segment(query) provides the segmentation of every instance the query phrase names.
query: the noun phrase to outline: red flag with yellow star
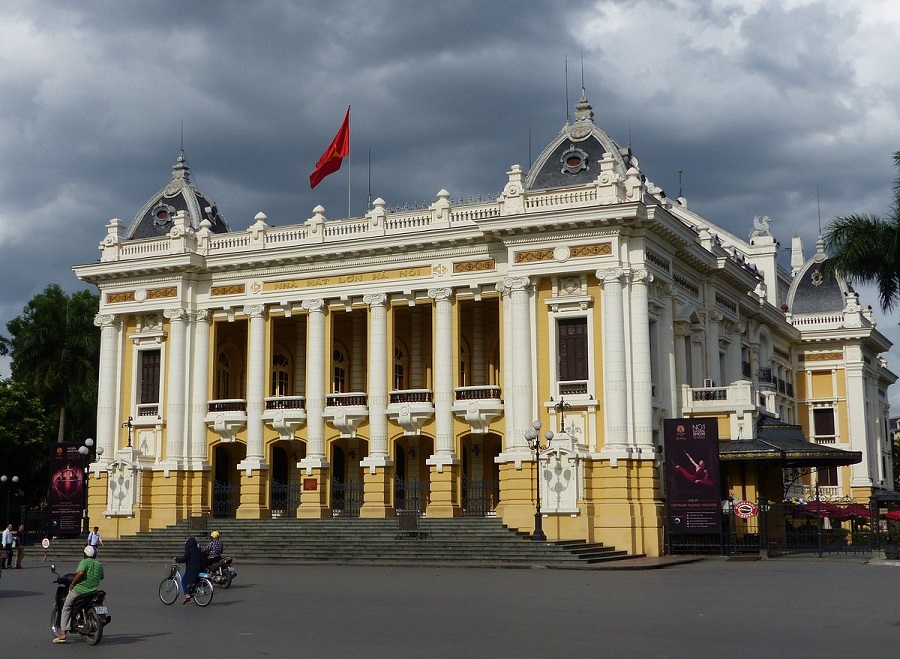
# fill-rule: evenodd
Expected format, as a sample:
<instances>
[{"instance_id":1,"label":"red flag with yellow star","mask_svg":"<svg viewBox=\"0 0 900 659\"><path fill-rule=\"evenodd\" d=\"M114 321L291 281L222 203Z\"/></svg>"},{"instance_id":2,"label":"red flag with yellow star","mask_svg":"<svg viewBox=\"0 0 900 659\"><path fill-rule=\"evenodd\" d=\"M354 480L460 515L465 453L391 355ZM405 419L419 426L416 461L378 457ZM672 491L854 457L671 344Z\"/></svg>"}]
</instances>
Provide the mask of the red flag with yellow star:
<instances>
[{"instance_id":1,"label":"red flag with yellow star","mask_svg":"<svg viewBox=\"0 0 900 659\"><path fill-rule=\"evenodd\" d=\"M349 105L345 117L337 133L329 146L322 155L316 165L315 170L309 175L311 189L316 187L326 176L340 170L343 158L350 154L350 109Z\"/></svg>"}]
</instances>

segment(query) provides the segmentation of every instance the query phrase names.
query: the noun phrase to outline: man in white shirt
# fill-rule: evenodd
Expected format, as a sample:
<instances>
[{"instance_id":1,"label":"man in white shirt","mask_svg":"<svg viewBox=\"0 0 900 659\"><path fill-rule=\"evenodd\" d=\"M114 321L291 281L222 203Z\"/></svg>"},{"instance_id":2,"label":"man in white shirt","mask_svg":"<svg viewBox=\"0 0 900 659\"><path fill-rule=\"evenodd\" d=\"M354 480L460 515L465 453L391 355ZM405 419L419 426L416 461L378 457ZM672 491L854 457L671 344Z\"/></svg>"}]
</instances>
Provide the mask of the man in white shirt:
<instances>
[{"instance_id":1,"label":"man in white shirt","mask_svg":"<svg viewBox=\"0 0 900 659\"><path fill-rule=\"evenodd\" d=\"M3 560L4 567L8 568L12 568L12 557L15 537L13 524L9 523L7 527L3 532L1 540L4 553Z\"/></svg>"},{"instance_id":2,"label":"man in white shirt","mask_svg":"<svg viewBox=\"0 0 900 659\"><path fill-rule=\"evenodd\" d=\"M99 527L95 526L92 532L88 534L87 545L93 547L95 551L95 556L98 552L103 543L102 539L99 533Z\"/></svg>"}]
</instances>

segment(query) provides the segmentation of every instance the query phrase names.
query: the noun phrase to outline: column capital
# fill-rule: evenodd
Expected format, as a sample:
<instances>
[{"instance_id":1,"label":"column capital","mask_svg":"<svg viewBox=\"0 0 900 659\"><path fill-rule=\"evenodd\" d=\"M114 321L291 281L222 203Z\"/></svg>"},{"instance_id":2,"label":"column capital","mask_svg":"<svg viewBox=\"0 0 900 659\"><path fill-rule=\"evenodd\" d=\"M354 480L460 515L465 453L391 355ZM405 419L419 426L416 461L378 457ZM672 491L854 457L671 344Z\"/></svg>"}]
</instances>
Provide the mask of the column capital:
<instances>
[{"instance_id":1,"label":"column capital","mask_svg":"<svg viewBox=\"0 0 900 659\"><path fill-rule=\"evenodd\" d=\"M427 293L429 298L431 298L437 301L445 301L452 300L453 296L453 292L451 288L435 288L433 289L429 289Z\"/></svg>"},{"instance_id":2,"label":"column capital","mask_svg":"<svg viewBox=\"0 0 900 659\"><path fill-rule=\"evenodd\" d=\"M266 306L261 304L260 304L258 305L248 305L243 307L243 313L253 318L265 318Z\"/></svg>"},{"instance_id":3,"label":"column capital","mask_svg":"<svg viewBox=\"0 0 900 659\"><path fill-rule=\"evenodd\" d=\"M602 284L613 283L622 283L625 273L624 269L620 268L611 268L607 269L596 270L595 276Z\"/></svg>"},{"instance_id":4,"label":"column capital","mask_svg":"<svg viewBox=\"0 0 900 659\"><path fill-rule=\"evenodd\" d=\"M496 284L496 290L504 296L507 296L516 291L527 291L531 285L531 281L529 277L506 277Z\"/></svg>"},{"instance_id":5,"label":"column capital","mask_svg":"<svg viewBox=\"0 0 900 659\"><path fill-rule=\"evenodd\" d=\"M105 314L97 313L94 317L93 321L94 325L103 329L117 326L119 323L118 317L113 314Z\"/></svg>"},{"instance_id":6,"label":"column capital","mask_svg":"<svg viewBox=\"0 0 900 659\"><path fill-rule=\"evenodd\" d=\"M199 309L191 313L191 316L194 321L200 323L207 322L211 319L212 315L210 311L206 309Z\"/></svg>"},{"instance_id":7,"label":"column capital","mask_svg":"<svg viewBox=\"0 0 900 659\"><path fill-rule=\"evenodd\" d=\"M387 295L383 293L377 293L373 294L367 294L363 296L364 303L371 307L382 307L386 306L387 300Z\"/></svg>"},{"instance_id":8,"label":"column capital","mask_svg":"<svg viewBox=\"0 0 900 659\"><path fill-rule=\"evenodd\" d=\"M163 313L164 317L174 322L184 322L186 319L187 311L184 309L179 307L177 308L172 308L164 310Z\"/></svg>"},{"instance_id":9,"label":"column capital","mask_svg":"<svg viewBox=\"0 0 900 659\"><path fill-rule=\"evenodd\" d=\"M631 277L632 282L635 283L647 285L653 282L655 278L653 274L646 270L636 270L632 272Z\"/></svg>"},{"instance_id":10,"label":"column capital","mask_svg":"<svg viewBox=\"0 0 900 659\"><path fill-rule=\"evenodd\" d=\"M301 307L311 313L314 312L323 312L325 303L324 299L320 298L312 299L305 300L301 303Z\"/></svg>"}]
</instances>

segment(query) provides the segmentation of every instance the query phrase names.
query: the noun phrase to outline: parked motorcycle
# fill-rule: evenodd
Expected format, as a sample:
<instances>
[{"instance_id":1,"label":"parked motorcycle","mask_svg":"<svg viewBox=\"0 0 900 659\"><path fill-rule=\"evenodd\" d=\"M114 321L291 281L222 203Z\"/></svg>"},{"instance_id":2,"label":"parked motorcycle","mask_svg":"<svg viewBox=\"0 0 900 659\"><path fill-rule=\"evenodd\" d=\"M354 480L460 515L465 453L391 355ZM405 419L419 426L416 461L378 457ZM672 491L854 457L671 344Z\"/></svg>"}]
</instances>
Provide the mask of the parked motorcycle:
<instances>
[{"instance_id":1,"label":"parked motorcycle","mask_svg":"<svg viewBox=\"0 0 900 659\"><path fill-rule=\"evenodd\" d=\"M90 645L95 645L101 641L104 626L112 620L108 610L104 603L106 593L102 590L97 590L82 595L75 599L72 609L72 628L69 633L76 633L84 637ZM51 628L54 635L58 637L61 624L61 614L64 602L69 592L69 586L75 575L71 573L59 575L54 564L49 567L56 578L54 583L58 584L55 596L55 602L51 615Z\"/></svg>"},{"instance_id":2,"label":"parked motorcycle","mask_svg":"<svg viewBox=\"0 0 900 659\"><path fill-rule=\"evenodd\" d=\"M230 587L232 580L237 577L237 573L232 565L233 558L221 556L214 560L206 569L207 577L217 586L221 586L226 589Z\"/></svg>"}]
</instances>

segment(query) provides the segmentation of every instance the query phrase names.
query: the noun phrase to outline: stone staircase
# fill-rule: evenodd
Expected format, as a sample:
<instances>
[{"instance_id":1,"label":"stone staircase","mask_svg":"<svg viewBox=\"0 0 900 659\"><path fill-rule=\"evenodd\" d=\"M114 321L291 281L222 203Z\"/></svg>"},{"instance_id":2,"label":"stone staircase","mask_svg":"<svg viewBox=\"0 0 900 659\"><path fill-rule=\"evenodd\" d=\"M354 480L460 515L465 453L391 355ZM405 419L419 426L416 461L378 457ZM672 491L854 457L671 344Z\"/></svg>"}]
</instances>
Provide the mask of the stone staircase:
<instances>
[{"instance_id":1,"label":"stone staircase","mask_svg":"<svg viewBox=\"0 0 900 659\"><path fill-rule=\"evenodd\" d=\"M570 567L639 557L601 544L579 541L533 542L525 535L508 530L499 520L488 518L422 519L417 520L340 518L316 520L280 519L242 520L228 519L210 520L207 526L201 529L186 521L172 526L104 542L101 559L166 560L182 553L184 542L189 535L194 535L203 546L208 539L208 532L216 528L221 532L227 555L232 556L236 563L300 562L330 562L412 564L441 563L445 564ZM59 538L53 544L48 555L51 560L73 560L79 556L85 540Z\"/></svg>"}]
</instances>

